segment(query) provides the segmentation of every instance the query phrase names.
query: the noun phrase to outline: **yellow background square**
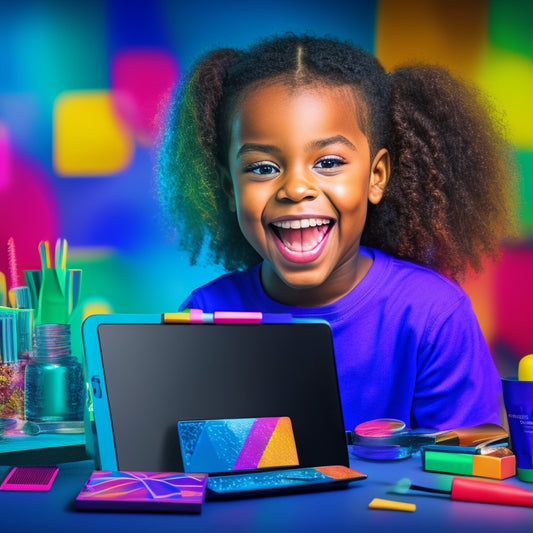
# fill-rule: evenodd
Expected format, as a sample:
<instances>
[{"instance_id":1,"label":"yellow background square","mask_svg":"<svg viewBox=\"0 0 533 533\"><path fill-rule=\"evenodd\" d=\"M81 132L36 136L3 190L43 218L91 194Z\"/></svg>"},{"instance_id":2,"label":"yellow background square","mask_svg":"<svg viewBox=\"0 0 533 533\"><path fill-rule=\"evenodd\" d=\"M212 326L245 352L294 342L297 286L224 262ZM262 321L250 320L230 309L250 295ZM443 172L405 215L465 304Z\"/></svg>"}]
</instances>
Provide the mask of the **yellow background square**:
<instances>
[{"instance_id":1,"label":"yellow background square","mask_svg":"<svg viewBox=\"0 0 533 533\"><path fill-rule=\"evenodd\" d=\"M57 173L64 176L103 175L113 174L126 168L132 159L133 145L132 135L119 120L114 110L112 94L108 91L79 91L62 93L56 100L54 107L54 130L53 135L54 157L54 166Z\"/></svg>"}]
</instances>

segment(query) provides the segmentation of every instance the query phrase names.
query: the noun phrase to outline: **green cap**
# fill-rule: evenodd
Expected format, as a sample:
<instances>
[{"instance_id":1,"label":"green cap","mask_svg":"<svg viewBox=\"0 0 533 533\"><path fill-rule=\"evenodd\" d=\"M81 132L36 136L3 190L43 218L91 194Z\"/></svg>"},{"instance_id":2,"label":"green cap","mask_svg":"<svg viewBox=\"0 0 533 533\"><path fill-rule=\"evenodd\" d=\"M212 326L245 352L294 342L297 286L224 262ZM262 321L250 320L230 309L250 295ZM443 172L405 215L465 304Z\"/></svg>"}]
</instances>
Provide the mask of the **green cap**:
<instances>
[{"instance_id":1,"label":"green cap","mask_svg":"<svg viewBox=\"0 0 533 533\"><path fill-rule=\"evenodd\" d=\"M527 482L533 482L533 469L517 468L517 477L521 480Z\"/></svg>"}]
</instances>

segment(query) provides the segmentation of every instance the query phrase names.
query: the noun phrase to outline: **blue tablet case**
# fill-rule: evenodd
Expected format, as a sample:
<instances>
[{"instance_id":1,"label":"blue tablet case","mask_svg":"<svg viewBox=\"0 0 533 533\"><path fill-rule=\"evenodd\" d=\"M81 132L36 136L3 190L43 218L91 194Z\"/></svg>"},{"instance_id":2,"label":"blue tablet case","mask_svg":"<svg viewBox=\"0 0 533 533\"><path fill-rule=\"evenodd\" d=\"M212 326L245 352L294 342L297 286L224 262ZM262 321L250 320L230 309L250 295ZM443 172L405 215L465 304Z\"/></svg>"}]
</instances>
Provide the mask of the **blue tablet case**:
<instances>
[{"instance_id":1,"label":"blue tablet case","mask_svg":"<svg viewBox=\"0 0 533 533\"><path fill-rule=\"evenodd\" d=\"M349 464L330 326L324 321L287 319L284 314L278 323L272 315L266 323L219 323L165 322L165 315L147 314L109 314L89 316L82 325L88 380L91 386L94 413L95 457L97 470L164 471L183 472L184 468L176 426L180 420L288 417L292 424L301 467Z\"/></svg>"}]
</instances>

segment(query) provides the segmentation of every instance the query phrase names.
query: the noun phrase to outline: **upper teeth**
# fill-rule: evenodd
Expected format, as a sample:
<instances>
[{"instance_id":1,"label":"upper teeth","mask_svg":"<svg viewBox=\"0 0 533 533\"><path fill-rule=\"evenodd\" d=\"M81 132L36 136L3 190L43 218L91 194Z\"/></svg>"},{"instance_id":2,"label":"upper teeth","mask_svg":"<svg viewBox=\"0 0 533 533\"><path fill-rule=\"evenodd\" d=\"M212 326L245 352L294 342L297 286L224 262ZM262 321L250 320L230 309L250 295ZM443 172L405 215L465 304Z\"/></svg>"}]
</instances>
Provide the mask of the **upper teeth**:
<instances>
[{"instance_id":1,"label":"upper teeth","mask_svg":"<svg viewBox=\"0 0 533 533\"><path fill-rule=\"evenodd\" d=\"M286 220L273 222L273 225L285 229L298 229L317 226L326 225L330 223L330 219L316 218L307 218L309 219L293 220Z\"/></svg>"}]
</instances>

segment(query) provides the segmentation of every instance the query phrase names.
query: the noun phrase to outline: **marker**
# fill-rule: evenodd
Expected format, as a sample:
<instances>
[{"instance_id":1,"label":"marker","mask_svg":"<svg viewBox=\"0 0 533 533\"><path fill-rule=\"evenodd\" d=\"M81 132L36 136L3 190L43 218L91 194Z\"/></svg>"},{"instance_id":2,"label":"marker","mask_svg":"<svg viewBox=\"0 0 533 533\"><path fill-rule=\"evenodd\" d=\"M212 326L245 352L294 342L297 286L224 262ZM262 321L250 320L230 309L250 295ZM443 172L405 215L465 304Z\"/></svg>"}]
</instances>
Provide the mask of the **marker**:
<instances>
[{"instance_id":1,"label":"marker","mask_svg":"<svg viewBox=\"0 0 533 533\"><path fill-rule=\"evenodd\" d=\"M520 358L518 369L518 379L502 379L503 394L513 449L516 456L517 475L520 480L533 483L533 362L533 353Z\"/></svg>"},{"instance_id":2,"label":"marker","mask_svg":"<svg viewBox=\"0 0 533 533\"><path fill-rule=\"evenodd\" d=\"M248 324L271 323L290 323L294 321L292 315L284 313L266 313L258 312L228 311L216 311L213 313L205 313L198 309L189 309L189 310L173 313L166 313L162 315L162 323L200 323L207 324L211 323L220 324Z\"/></svg>"}]
</instances>

